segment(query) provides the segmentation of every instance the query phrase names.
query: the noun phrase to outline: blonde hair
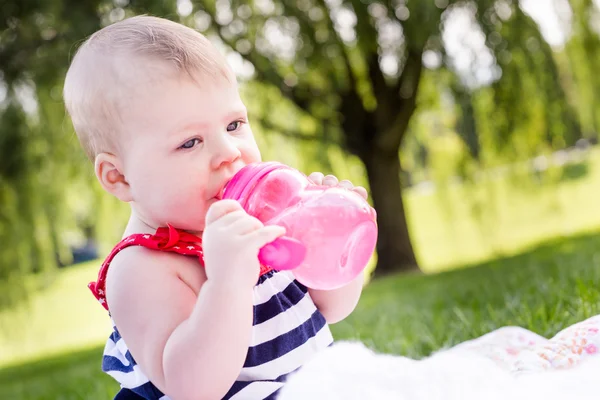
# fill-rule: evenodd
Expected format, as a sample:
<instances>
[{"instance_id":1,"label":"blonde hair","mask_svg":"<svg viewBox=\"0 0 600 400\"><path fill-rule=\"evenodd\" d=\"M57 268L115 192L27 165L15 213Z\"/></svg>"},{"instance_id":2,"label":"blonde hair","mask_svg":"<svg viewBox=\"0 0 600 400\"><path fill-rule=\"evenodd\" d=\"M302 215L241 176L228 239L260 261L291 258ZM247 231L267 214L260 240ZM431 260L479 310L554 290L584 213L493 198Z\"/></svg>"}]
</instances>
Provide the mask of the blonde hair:
<instances>
[{"instance_id":1,"label":"blonde hair","mask_svg":"<svg viewBox=\"0 0 600 400\"><path fill-rule=\"evenodd\" d=\"M181 75L186 75L198 83L197 77L213 79L236 80L224 58L204 35L188 27L165 19L148 16L136 16L110 25L93 34L79 48L70 66L65 79L64 94L65 104L78 137L89 158L93 161L98 153L115 149L117 145L114 132L118 131L120 118L119 108L127 99L126 90L131 88L142 67L154 77L162 77L165 65L168 71Z\"/></svg>"}]
</instances>

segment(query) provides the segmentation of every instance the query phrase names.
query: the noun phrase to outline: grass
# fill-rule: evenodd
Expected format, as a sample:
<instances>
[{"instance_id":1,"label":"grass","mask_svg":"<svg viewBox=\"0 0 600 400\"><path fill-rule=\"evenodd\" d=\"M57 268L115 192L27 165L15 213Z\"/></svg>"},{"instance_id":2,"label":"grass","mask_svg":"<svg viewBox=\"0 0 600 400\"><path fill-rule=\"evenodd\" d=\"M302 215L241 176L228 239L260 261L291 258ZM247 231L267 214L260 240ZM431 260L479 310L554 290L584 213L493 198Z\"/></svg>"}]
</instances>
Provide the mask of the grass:
<instances>
[{"instance_id":1,"label":"grass","mask_svg":"<svg viewBox=\"0 0 600 400\"><path fill-rule=\"evenodd\" d=\"M415 190L407 192L405 201L408 212L408 223L417 256L424 271L431 273L454 269L469 264L481 262L522 252L542 241L598 230L600 226L600 212L597 207L600 196L600 150L596 149L589 154L587 162L569 166L561 170L554 170L540 182L536 183L512 176L491 176L476 185L449 185L431 193ZM577 176L570 170L578 168L585 171Z\"/></svg>"},{"instance_id":2,"label":"grass","mask_svg":"<svg viewBox=\"0 0 600 400\"><path fill-rule=\"evenodd\" d=\"M515 325L529 329L548 338L567 326L600 313L600 257L597 251L600 246L600 234L590 234L550 241L517 255L487 262L467 268L431 275L394 276L372 282L365 291L357 310L347 319L334 327L337 338L357 339L378 350L413 357L421 357L434 351L481 335L502 326Z\"/></svg>"},{"instance_id":3,"label":"grass","mask_svg":"<svg viewBox=\"0 0 600 400\"><path fill-rule=\"evenodd\" d=\"M600 256L596 253L600 245L600 233L560 239L548 242L517 255L430 276L419 274L396 276L374 281L367 287L356 311L346 320L331 327L337 340L360 340L377 350L413 357L422 357L434 351L480 335L496 328L507 325L519 325L549 337L570 324L600 313ZM102 347L83 350L11 366L0 370L0 398L25 400L64 399L106 400L117 391L117 385L99 371L99 363Z\"/></svg>"},{"instance_id":4,"label":"grass","mask_svg":"<svg viewBox=\"0 0 600 400\"><path fill-rule=\"evenodd\" d=\"M97 276L98 263L94 262L61 270L52 284L32 297L30 302L15 309L3 311L0 315L0 366L12 363L91 346L97 346L110 334L111 328L106 312L95 300L87 288L86 284Z\"/></svg>"},{"instance_id":5,"label":"grass","mask_svg":"<svg viewBox=\"0 0 600 400\"><path fill-rule=\"evenodd\" d=\"M103 400L112 399L118 390L118 385L107 375L101 373L99 361L102 353L102 347L96 347L91 349L66 353L28 363L17 365L0 370L0 398L4 399L25 400Z\"/></svg>"},{"instance_id":6,"label":"grass","mask_svg":"<svg viewBox=\"0 0 600 400\"><path fill-rule=\"evenodd\" d=\"M548 337L569 325L600 312L600 257L595 253L600 246L600 213L596 209L600 179L600 159L595 152L585 168L585 173L574 179L561 179L555 186L547 183L525 185L504 179L490 180L476 187L454 185L431 194L415 191L406 193L406 204L413 241L424 271L431 274L414 274L388 277L368 284L355 312L346 320L332 327L335 338L359 340L378 350L413 357L422 357L434 351L481 335L501 326L518 325ZM97 274L98 262L63 269L53 284L34 296L30 304L0 313L0 399L108 399L117 391L117 385L99 370L103 342L111 330L108 317L87 290L86 285Z\"/></svg>"}]
</instances>

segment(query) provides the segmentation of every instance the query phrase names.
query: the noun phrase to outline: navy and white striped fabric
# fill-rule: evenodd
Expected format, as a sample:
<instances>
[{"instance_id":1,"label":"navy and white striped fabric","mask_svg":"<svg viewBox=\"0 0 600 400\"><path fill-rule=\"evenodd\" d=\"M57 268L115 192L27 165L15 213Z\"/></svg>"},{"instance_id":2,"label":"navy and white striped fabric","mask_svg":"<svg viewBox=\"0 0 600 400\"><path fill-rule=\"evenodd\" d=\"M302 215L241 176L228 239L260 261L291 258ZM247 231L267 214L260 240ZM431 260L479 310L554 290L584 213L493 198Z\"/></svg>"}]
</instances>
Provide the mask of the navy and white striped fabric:
<instances>
[{"instance_id":1,"label":"navy and white striped fabric","mask_svg":"<svg viewBox=\"0 0 600 400\"><path fill-rule=\"evenodd\" d=\"M333 342L331 333L322 314L317 310L305 286L296 281L290 272L281 272L271 271L261 276L254 290L254 316L251 342L243 368L237 379L224 398L233 400L248 399L274 399L279 389L283 386L286 376L300 367L315 354ZM117 397L126 398L126 393L130 393L132 398L136 398L134 393L144 399L161 400L169 400L168 396L160 392L148 379L132 357L124 341L120 336L115 326L114 331L108 340L104 352L102 369L120 383L123 389Z\"/></svg>"}]
</instances>

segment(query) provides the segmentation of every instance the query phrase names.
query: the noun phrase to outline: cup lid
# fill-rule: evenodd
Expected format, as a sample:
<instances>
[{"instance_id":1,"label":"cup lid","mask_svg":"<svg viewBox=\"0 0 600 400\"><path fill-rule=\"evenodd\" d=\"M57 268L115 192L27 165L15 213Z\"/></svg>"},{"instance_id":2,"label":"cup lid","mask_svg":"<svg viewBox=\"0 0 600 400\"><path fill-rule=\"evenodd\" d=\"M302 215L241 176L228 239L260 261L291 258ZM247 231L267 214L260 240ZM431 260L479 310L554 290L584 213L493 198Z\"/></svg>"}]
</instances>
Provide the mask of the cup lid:
<instances>
[{"instance_id":1,"label":"cup lid","mask_svg":"<svg viewBox=\"0 0 600 400\"><path fill-rule=\"evenodd\" d=\"M231 181L227 183L222 194L224 199L233 199L238 201L244 207L250 193L262 178L274 170L285 168L290 168L283 164L276 162L262 162L256 163L248 164L235 174Z\"/></svg>"}]
</instances>

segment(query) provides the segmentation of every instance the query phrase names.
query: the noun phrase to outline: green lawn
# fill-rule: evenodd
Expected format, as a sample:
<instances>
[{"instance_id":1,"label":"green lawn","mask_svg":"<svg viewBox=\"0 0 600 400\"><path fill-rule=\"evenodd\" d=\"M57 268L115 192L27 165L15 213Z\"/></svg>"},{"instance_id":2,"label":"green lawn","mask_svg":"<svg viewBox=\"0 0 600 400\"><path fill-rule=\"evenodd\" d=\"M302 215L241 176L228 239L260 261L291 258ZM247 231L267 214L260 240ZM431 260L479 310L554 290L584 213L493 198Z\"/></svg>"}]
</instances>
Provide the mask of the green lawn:
<instances>
[{"instance_id":1,"label":"green lawn","mask_svg":"<svg viewBox=\"0 0 600 400\"><path fill-rule=\"evenodd\" d=\"M61 270L53 284L43 291L34 295L30 302L16 309L0 313L0 366L37 357L98 345L111 333L111 327L106 312L96 301L86 285L97 276L97 262Z\"/></svg>"},{"instance_id":2,"label":"green lawn","mask_svg":"<svg viewBox=\"0 0 600 400\"><path fill-rule=\"evenodd\" d=\"M566 326L600 313L600 232L550 241L515 256L493 260L465 269L460 269L429 276L421 275L391 277L373 282L368 286L355 313L334 327L336 338L356 338L381 351L420 357L440 348L452 345L479 336L504 325L517 325L534 331L549 338Z\"/></svg>"},{"instance_id":3,"label":"green lawn","mask_svg":"<svg viewBox=\"0 0 600 400\"><path fill-rule=\"evenodd\" d=\"M379 350L415 357L425 356L434 350L472 338L504 325L519 325L549 337L566 326L600 312L600 256L596 254L600 246L600 213L597 209L600 187L600 158L595 150L589 164L584 166L582 174L568 175L557 185L525 185L504 179L489 180L476 187L456 185L438 195L412 191L405 194L411 232L417 253L426 274L394 276L372 282L367 287L356 311L346 320L332 327L336 339L358 339ZM0 314L0 399L108 399L116 390L116 385L98 370L103 342L110 331L108 317L89 292L85 285L97 275L98 261L62 270L53 285L35 295L29 305ZM476 200L481 201L477 213Z\"/></svg>"},{"instance_id":4,"label":"green lawn","mask_svg":"<svg viewBox=\"0 0 600 400\"><path fill-rule=\"evenodd\" d=\"M457 268L469 263L475 263L522 252L542 241L600 230L600 211L598 205L600 194L600 149L590 152L588 162L569 166L560 171L555 171L557 184L551 184L548 178L538 184L509 177L489 174L488 178L475 187L468 185L454 185L429 195L416 191L409 191L406 195L406 205L409 225L416 252L424 272L436 272Z\"/></svg>"},{"instance_id":5,"label":"green lawn","mask_svg":"<svg viewBox=\"0 0 600 400\"><path fill-rule=\"evenodd\" d=\"M600 243L600 234L573 237L549 242L516 256L488 262L465 269L446 272L430 276L415 274L411 276L396 276L372 282L366 289L357 310L350 318L332 327L336 339L358 339L379 350L415 357L425 356L434 350L472 338L504 325L519 325L546 336L551 336L562 328L600 312L600 258L597 253ZM99 363L102 347L97 347L0 369L0 399L66 399L106 400L117 390L117 386L99 371Z\"/></svg>"}]
</instances>

